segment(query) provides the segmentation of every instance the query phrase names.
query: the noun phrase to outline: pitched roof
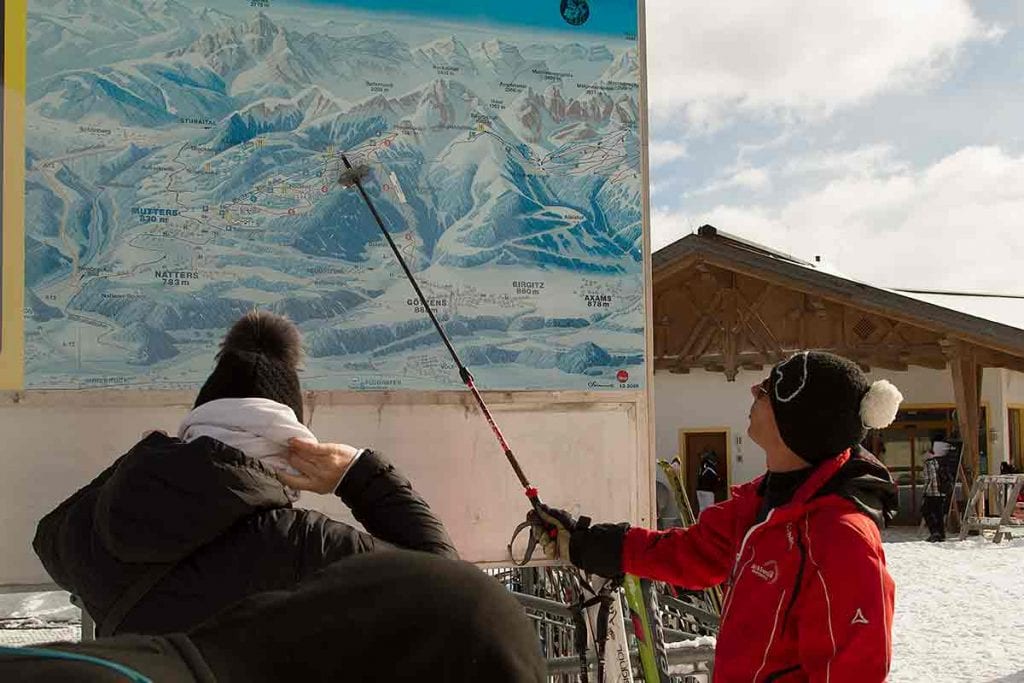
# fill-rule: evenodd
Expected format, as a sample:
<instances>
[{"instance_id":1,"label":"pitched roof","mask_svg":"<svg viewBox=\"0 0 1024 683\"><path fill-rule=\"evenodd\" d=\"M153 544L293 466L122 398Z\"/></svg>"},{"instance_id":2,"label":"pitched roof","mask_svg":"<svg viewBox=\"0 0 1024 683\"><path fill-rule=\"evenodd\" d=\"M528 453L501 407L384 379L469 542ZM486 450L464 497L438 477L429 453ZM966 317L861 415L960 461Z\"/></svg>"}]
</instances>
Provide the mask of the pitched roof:
<instances>
[{"instance_id":1,"label":"pitched roof","mask_svg":"<svg viewBox=\"0 0 1024 683\"><path fill-rule=\"evenodd\" d=\"M902 292L864 283L826 270L792 256L720 231L708 224L698 230L656 251L652 258L654 284L699 260L756 277L782 282L787 286L862 309L899 318L1020 357L1024 357L1024 299L943 293Z\"/></svg>"},{"instance_id":2,"label":"pitched roof","mask_svg":"<svg viewBox=\"0 0 1024 683\"><path fill-rule=\"evenodd\" d=\"M897 289L895 291L911 298L918 299L932 304L1019 329L1024 331L1024 296L985 294L962 292L952 292Z\"/></svg>"}]
</instances>

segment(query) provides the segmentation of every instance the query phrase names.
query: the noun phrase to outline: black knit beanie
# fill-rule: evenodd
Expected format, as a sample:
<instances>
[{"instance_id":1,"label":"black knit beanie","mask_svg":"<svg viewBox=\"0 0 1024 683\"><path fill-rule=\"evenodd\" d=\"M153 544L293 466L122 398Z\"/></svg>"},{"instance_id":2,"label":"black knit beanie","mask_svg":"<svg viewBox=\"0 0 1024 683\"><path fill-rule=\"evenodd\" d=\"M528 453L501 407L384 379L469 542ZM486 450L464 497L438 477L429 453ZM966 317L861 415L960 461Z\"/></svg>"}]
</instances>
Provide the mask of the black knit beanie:
<instances>
[{"instance_id":1,"label":"black knit beanie","mask_svg":"<svg viewBox=\"0 0 1024 683\"><path fill-rule=\"evenodd\" d=\"M303 404L301 388L297 372L302 356L300 332L289 319L268 312L252 311L234 324L222 343L214 370L202 387L195 402L195 407L214 400L226 398L266 398L291 407L299 421L303 421Z\"/></svg>"},{"instance_id":2,"label":"black knit beanie","mask_svg":"<svg viewBox=\"0 0 1024 683\"><path fill-rule=\"evenodd\" d=\"M882 428L892 423L903 395L886 379L870 383L857 365L849 360L828 352L806 351L794 355L774 366L769 376L767 388L777 426L782 439L790 449L802 459L812 464L818 464L861 442L869 428Z\"/></svg>"}]
</instances>

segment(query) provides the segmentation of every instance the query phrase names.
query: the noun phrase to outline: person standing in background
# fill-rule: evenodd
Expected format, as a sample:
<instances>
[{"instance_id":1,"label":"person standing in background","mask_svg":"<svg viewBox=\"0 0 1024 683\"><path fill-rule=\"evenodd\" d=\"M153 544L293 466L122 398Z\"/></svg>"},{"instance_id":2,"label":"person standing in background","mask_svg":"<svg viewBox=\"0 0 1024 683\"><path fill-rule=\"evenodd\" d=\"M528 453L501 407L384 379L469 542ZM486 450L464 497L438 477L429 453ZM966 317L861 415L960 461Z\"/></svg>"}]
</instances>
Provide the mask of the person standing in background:
<instances>
[{"instance_id":1,"label":"person standing in background","mask_svg":"<svg viewBox=\"0 0 1024 683\"><path fill-rule=\"evenodd\" d=\"M945 540L946 493L947 487L943 485L944 469L942 465L943 459L951 449L950 443L945 442L943 434L935 434L932 438L931 449L925 454L924 465L925 484L921 512L929 531L928 542L941 542Z\"/></svg>"},{"instance_id":2,"label":"person standing in background","mask_svg":"<svg viewBox=\"0 0 1024 683\"><path fill-rule=\"evenodd\" d=\"M696 492L698 507L698 513L715 504L715 492L721 484L721 478L718 472L717 453L709 447L705 447L700 456L701 460L698 468Z\"/></svg>"}]
</instances>

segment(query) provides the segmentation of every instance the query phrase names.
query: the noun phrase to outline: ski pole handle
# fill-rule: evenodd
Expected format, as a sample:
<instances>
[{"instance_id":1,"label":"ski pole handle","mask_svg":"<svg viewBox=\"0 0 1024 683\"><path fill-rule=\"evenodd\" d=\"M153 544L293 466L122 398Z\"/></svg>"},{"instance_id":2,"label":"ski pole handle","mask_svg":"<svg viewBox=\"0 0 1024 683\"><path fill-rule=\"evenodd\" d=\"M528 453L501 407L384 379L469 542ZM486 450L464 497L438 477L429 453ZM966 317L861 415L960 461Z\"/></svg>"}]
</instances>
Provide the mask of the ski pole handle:
<instances>
[{"instance_id":1,"label":"ski pole handle","mask_svg":"<svg viewBox=\"0 0 1024 683\"><path fill-rule=\"evenodd\" d=\"M530 562L539 540L535 532L535 527L539 525L548 538L557 543L558 535L558 529L556 525L546 522L544 518L544 504L540 501L538 491L535 487L527 486L524 491L532 507L536 523L528 516L526 520L517 526L507 547L510 557L515 565L521 567ZM518 535L525 530L529 531L527 545L522 561L517 561L513 554L513 546Z\"/></svg>"},{"instance_id":2,"label":"ski pole handle","mask_svg":"<svg viewBox=\"0 0 1024 683\"><path fill-rule=\"evenodd\" d=\"M554 524L550 524L544 521L543 514L543 505L539 498L539 494L536 488L531 486L525 489L525 493L529 500L533 509L536 513L541 524L549 538L557 541L558 533L558 529Z\"/></svg>"}]
</instances>

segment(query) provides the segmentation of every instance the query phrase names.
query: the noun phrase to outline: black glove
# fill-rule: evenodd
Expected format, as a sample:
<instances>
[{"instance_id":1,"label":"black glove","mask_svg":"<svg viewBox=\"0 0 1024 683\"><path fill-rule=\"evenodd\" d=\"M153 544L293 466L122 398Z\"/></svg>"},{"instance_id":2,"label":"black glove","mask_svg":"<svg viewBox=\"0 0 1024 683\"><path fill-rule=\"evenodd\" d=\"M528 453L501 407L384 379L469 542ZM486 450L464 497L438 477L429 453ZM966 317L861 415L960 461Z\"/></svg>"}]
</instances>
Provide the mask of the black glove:
<instances>
[{"instance_id":1,"label":"black glove","mask_svg":"<svg viewBox=\"0 0 1024 683\"><path fill-rule=\"evenodd\" d=\"M589 573L613 579L622 574L622 553L625 534L629 527L628 523L590 525L590 518L581 516L577 521L566 511L540 504L539 511L530 510L527 517L533 526L533 531L548 559L568 559L572 564Z\"/></svg>"}]
</instances>

